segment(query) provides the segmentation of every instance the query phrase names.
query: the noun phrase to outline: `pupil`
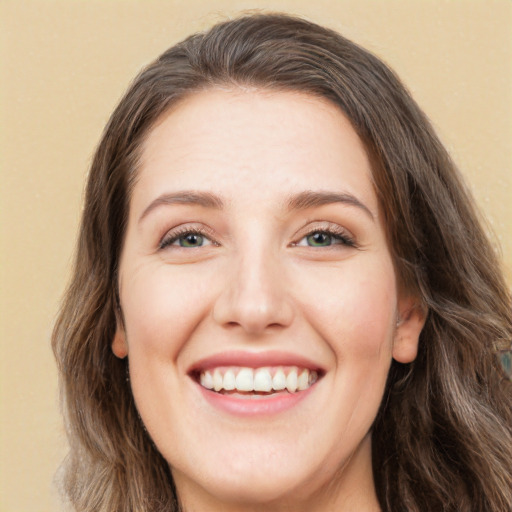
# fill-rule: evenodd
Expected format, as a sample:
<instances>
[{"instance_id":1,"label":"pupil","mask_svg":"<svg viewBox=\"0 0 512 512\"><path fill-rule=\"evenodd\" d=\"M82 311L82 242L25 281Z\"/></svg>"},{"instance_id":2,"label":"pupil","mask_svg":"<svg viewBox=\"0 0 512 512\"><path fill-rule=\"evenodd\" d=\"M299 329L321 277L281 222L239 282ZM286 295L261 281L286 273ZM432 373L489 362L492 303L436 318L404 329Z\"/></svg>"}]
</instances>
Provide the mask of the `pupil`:
<instances>
[{"instance_id":1,"label":"pupil","mask_svg":"<svg viewBox=\"0 0 512 512\"><path fill-rule=\"evenodd\" d=\"M327 234L318 232L311 235L310 236L310 240L313 246L314 245L330 245L330 236Z\"/></svg>"},{"instance_id":2,"label":"pupil","mask_svg":"<svg viewBox=\"0 0 512 512\"><path fill-rule=\"evenodd\" d=\"M202 236L195 234L190 234L185 236L182 240L181 245L186 247L195 246L201 245L202 240Z\"/></svg>"}]
</instances>

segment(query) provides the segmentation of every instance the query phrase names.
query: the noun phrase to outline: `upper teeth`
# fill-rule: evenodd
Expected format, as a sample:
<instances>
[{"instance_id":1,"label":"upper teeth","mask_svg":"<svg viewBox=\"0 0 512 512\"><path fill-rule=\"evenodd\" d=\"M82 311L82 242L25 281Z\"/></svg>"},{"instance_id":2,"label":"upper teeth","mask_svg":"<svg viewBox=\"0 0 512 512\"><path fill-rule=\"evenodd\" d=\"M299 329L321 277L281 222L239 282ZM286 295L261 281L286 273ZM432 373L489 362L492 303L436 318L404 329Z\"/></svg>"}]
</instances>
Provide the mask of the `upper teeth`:
<instances>
[{"instance_id":1,"label":"upper teeth","mask_svg":"<svg viewBox=\"0 0 512 512\"><path fill-rule=\"evenodd\" d=\"M281 391L286 389L290 392L302 391L308 388L318 379L318 375L316 371L307 369L300 369L296 367L283 367L271 368L267 367L254 369L245 367L238 368L216 368L213 370L208 370L200 373L200 384L205 388L214 390L218 392L222 390L230 391L233 390L248 392L254 391L261 392Z\"/></svg>"}]
</instances>

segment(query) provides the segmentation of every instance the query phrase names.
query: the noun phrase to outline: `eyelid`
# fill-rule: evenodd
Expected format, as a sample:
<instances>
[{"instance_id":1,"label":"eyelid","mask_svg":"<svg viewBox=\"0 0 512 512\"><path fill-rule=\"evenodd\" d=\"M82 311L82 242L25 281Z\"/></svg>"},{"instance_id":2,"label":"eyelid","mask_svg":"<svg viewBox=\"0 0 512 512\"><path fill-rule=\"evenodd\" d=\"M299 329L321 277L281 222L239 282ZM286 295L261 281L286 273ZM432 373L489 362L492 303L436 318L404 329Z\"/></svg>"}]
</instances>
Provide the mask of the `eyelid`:
<instances>
[{"instance_id":1,"label":"eyelid","mask_svg":"<svg viewBox=\"0 0 512 512\"><path fill-rule=\"evenodd\" d=\"M294 237L296 239L300 239L312 233L317 232L325 232L344 236L347 238L353 239L355 238L351 231L339 224L334 222L328 221L308 221L304 226L299 229Z\"/></svg>"},{"instance_id":2,"label":"eyelid","mask_svg":"<svg viewBox=\"0 0 512 512\"><path fill-rule=\"evenodd\" d=\"M314 233L325 233L334 237L341 241L341 244L333 244L336 245L343 245L351 247L358 247L355 238L350 231L339 224L327 221L314 221L308 223L305 227L301 228L294 238L295 241L290 245L295 246L299 246L299 243L305 238ZM331 246L325 246L325 248L333 247Z\"/></svg>"},{"instance_id":3,"label":"eyelid","mask_svg":"<svg viewBox=\"0 0 512 512\"><path fill-rule=\"evenodd\" d=\"M349 230L338 224L328 221L308 221L308 223L298 231L291 246L298 246L299 242L313 233L322 232L341 240L341 244L333 244L336 245L343 245L356 247L358 246L353 235ZM199 225L195 223L187 223L168 229L158 242L158 249L162 250L173 245L176 240L187 234L197 234L206 238L215 246L221 246L216 238L214 230L205 225Z\"/></svg>"},{"instance_id":4,"label":"eyelid","mask_svg":"<svg viewBox=\"0 0 512 512\"><path fill-rule=\"evenodd\" d=\"M158 249L162 250L173 245L176 240L185 235L190 234L198 234L208 239L212 243L210 244L216 246L220 245L215 239L213 230L207 226L199 226L193 223L182 224L166 231L159 241L158 244Z\"/></svg>"}]
</instances>

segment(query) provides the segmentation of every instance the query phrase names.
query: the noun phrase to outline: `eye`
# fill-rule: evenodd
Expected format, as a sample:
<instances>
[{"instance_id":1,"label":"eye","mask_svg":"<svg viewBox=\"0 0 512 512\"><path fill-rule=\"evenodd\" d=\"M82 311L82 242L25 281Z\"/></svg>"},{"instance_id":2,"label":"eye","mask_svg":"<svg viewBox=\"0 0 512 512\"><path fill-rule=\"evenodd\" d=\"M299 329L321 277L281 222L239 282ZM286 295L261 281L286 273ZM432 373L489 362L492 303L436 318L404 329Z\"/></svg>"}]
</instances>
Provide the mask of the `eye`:
<instances>
[{"instance_id":1,"label":"eye","mask_svg":"<svg viewBox=\"0 0 512 512\"><path fill-rule=\"evenodd\" d=\"M159 248L163 249L174 246L182 248L198 248L214 244L206 234L199 230L191 230L189 229L184 231L172 231L166 234L160 243Z\"/></svg>"},{"instance_id":2,"label":"eye","mask_svg":"<svg viewBox=\"0 0 512 512\"><path fill-rule=\"evenodd\" d=\"M306 237L307 245L315 247L323 247L332 245L333 241L333 237L329 234L324 232L316 232L311 234Z\"/></svg>"},{"instance_id":3,"label":"eye","mask_svg":"<svg viewBox=\"0 0 512 512\"><path fill-rule=\"evenodd\" d=\"M349 236L340 228L338 229L333 228L329 229L316 230L311 232L306 235L296 243L293 245L300 246L306 246L319 248L328 247L335 245L355 246L353 239Z\"/></svg>"},{"instance_id":4,"label":"eye","mask_svg":"<svg viewBox=\"0 0 512 512\"><path fill-rule=\"evenodd\" d=\"M180 236L176 241L182 247L199 247L203 245L206 239L201 234L193 233L188 233L190 234Z\"/></svg>"}]
</instances>

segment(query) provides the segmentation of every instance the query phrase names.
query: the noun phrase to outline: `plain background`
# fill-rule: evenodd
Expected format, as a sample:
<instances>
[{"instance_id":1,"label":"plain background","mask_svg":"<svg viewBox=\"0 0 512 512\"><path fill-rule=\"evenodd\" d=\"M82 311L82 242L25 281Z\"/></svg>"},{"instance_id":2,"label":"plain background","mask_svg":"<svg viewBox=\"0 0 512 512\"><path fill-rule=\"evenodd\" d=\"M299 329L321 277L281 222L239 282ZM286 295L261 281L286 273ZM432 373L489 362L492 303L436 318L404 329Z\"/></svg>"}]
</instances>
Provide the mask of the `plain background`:
<instances>
[{"instance_id":1,"label":"plain background","mask_svg":"<svg viewBox=\"0 0 512 512\"><path fill-rule=\"evenodd\" d=\"M133 76L162 51L185 36L248 9L292 12L333 28L378 54L397 71L431 120L462 171L486 217L496 240L502 247L508 282L512 284L512 0L283 0L279 1L191 0L94 0L0 0L0 296L1 334L0 379L1 391L0 512L46 512L60 509L52 478L67 449L58 407L57 377L49 342L61 295L69 276L85 178L95 145L112 110Z\"/></svg>"}]
</instances>

